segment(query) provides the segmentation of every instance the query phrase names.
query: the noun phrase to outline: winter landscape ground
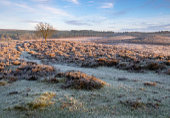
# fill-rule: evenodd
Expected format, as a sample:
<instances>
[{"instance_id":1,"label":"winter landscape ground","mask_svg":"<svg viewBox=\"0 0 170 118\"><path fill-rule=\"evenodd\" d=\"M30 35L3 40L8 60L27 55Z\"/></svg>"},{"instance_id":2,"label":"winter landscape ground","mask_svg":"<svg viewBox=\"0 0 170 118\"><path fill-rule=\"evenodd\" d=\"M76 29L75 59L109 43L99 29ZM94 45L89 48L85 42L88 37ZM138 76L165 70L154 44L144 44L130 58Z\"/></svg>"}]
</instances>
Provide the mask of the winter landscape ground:
<instances>
[{"instance_id":1,"label":"winter landscape ground","mask_svg":"<svg viewBox=\"0 0 170 118\"><path fill-rule=\"evenodd\" d=\"M0 42L0 114L0 118L60 118L64 117L85 118L138 118L170 118L170 35L158 35L119 35L111 37L94 37L49 39L46 43L42 40L27 40L25 41L13 40L9 42Z\"/></svg>"}]
</instances>

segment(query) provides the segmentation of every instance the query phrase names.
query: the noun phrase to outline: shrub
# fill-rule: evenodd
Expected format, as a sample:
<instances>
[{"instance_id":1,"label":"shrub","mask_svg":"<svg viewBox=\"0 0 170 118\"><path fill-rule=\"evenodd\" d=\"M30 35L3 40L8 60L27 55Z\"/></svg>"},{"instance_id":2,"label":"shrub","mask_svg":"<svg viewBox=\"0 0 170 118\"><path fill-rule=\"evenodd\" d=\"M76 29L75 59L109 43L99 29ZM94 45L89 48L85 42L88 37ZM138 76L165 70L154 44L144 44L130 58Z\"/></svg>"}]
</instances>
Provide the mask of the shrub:
<instances>
[{"instance_id":1,"label":"shrub","mask_svg":"<svg viewBox=\"0 0 170 118\"><path fill-rule=\"evenodd\" d=\"M156 86L158 84L155 82L145 82L144 85L147 86Z\"/></svg>"},{"instance_id":2,"label":"shrub","mask_svg":"<svg viewBox=\"0 0 170 118\"><path fill-rule=\"evenodd\" d=\"M12 64L15 65L20 65L21 64L20 61L16 60L17 61L13 61Z\"/></svg>"},{"instance_id":3,"label":"shrub","mask_svg":"<svg viewBox=\"0 0 170 118\"><path fill-rule=\"evenodd\" d=\"M111 60L104 58L100 58L96 60L98 61L97 62L99 66L114 66L118 64L118 60L114 59L109 59Z\"/></svg>"},{"instance_id":4,"label":"shrub","mask_svg":"<svg viewBox=\"0 0 170 118\"><path fill-rule=\"evenodd\" d=\"M163 69L164 67L164 65L157 63L152 62L148 64L146 68L150 70L154 70Z\"/></svg>"},{"instance_id":5,"label":"shrub","mask_svg":"<svg viewBox=\"0 0 170 118\"><path fill-rule=\"evenodd\" d=\"M146 108L155 108L155 109L159 108L160 104L158 103L145 103L141 101L137 100L127 100L125 101L120 101L120 103L124 105L132 108L133 109Z\"/></svg>"},{"instance_id":6,"label":"shrub","mask_svg":"<svg viewBox=\"0 0 170 118\"><path fill-rule=\"evenodd\" d=\"M0 81L0 86L4 86L8 83L6 81Z\"/></svg>"},{"instance_id":7,"label":"shrub","mask_svg":"<svg viewBox=\"0 0 170 118\"><path fill-rule=\"evenodd\" d=\"M66 77L65 85L66 83L65 88L83 89L90 90L95 89L99 89L103 87L105 85L107 85L107 83L93 76L90 76L84 73L77 71L78 72L70 71L72 72L60 73L56 76L62 77Z\"/></svg>"},{"instance_id":8,"label":"shrub","mask_svg":"<svg viewBox=\"0 0 170 118\"><path fill-rule=\"evenodd\" d=\"M40 79L38 78L54 75L56 73L56 69L55 71L54 67L47 65L41 65L31 62L26 62L28 63L24 63L20 66L14 71L11 72L11 76L12 75L18 78L19 79L35 80Z\"/></svg>"}]
</instances>

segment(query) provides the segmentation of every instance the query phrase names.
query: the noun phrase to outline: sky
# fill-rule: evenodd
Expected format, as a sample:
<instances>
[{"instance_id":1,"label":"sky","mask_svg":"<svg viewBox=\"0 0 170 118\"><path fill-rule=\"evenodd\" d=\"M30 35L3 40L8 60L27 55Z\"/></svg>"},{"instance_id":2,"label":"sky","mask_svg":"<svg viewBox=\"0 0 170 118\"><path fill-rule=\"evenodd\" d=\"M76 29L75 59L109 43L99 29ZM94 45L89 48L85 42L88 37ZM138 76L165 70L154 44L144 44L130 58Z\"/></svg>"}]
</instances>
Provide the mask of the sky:
<instances>
[{"instance_id":1,"label":"sky","mask_svg":"<svg viewBox=\"0 0 170 118\"><path fill-rule=\"evenodd\" d=\"M170 31L170 0L0 0L0 29L15 29L34 30L37 23L41 22L45 22L51 24L55 29L60 30L85 30L108 31L122 32L127 31L140 31L149 32L166 30Z\"/></svg>"}]
</instances>

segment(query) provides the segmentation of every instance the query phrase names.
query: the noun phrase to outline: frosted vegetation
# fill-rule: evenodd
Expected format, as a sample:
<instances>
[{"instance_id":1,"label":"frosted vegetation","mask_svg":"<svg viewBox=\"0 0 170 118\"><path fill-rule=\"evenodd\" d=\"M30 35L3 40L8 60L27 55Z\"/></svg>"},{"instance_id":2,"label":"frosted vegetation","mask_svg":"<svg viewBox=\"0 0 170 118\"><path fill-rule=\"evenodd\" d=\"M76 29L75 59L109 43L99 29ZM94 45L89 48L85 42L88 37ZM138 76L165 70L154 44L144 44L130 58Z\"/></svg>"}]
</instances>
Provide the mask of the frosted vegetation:
<instances>
[{"instance_id":1,"label":"frosted vegetation","mask_svg":"<svg viewBox=\"0 0 170 118\"><path fill-rule=\"evenodd\" d=\"M0 94L0 117L5 118L19 118L32 117L39 118L74 117L91 118L96 117L103 118L107 117L130 118L139 118L148 117L155 118L170 117L170 103L170 66L170 46L159 42L160 45L147 42L151 42L145 38L142 44L133 36L118 36L120 37L104 38L82 38L84 39L79 38L54 40L50 40L46 43L42 41L13 41L6 43L0 43ZM134 43L128 43L125 41L132 42Z\"/></svg>"}]
</instances>

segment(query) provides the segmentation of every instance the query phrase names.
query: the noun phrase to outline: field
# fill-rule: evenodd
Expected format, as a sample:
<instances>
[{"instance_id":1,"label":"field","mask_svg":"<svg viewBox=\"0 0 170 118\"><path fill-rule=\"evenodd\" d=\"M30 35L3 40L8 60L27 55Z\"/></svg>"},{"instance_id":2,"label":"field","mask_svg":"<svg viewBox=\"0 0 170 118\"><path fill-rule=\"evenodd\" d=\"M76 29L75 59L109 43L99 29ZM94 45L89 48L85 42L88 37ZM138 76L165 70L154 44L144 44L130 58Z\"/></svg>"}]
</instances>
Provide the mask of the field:
<instances>
[{"instance_id":1,"label":"field","mask_svg":"<svg viewBox=\"0 0 170 118\"><path fill-rule=\"evenodd\" d=\"M112 37L97 37L71 38L49 39L46 43L41 40L24 40L26 41L13 40L9 42L0 42L0 104L0 118L65 118L69 117L80 118L133 118L170 118L170 34L154 34L132 33L130 34L119 34Z\"/></svg>"}]
</instances>

